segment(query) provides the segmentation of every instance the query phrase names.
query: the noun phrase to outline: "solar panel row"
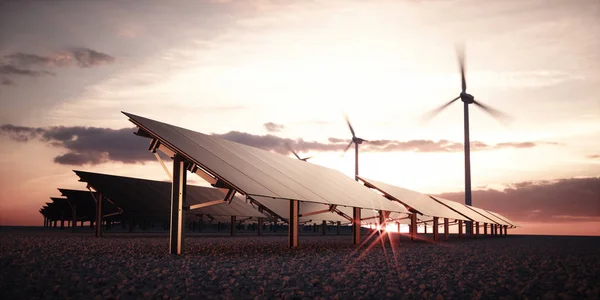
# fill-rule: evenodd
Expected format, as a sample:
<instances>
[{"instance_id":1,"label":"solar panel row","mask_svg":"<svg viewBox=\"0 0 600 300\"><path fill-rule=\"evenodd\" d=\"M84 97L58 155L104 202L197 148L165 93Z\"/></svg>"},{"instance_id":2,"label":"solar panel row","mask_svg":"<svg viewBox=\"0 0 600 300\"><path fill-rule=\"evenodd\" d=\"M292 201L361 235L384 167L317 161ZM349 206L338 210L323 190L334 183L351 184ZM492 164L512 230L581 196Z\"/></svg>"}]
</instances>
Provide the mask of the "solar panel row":
<instances>
[{"instance_id":1,"label":"solar panel row","mask_svg":"<svg viewBox=\"0 0 600 300\"><path fill-rule=\"evenodd\" d=\"M402 222L410 218L413 225L417 223L417 214L422 222L433 222L437 226L439 218L463 221L473 221L486 224L513 226L510 222L484 210L470 207L444 199L431 197L417 192L370 179L358 177L365 185L360 184L338 171L259 149L132 114L123 112L139 128L138 135L152 139L151 145L161 146L157 149L188 164L187 168L195 172L215 186L235 190L283 219L294 220L299 217L327 218L354 222L354 229L362 221L378 218L382 223L386 220L396 220ZM297 245L296 237L290 236L290 245ZM377 190L382 196L363 186ZM156 147L151 146L150 150L155 151ZM290 228L290 233L297 231Z\"/></svg>"},{"instance_id":2,"label":"solar panel row","mask_svg":"<svg viewBox=\"0 0 600 300\"><path fill-rule=\"evenodd\" d=\"M290 223L290 245L297 246L297 223L330 221L353 225L355 244L359 240L357 224L392 221L404 224L411 224L411 231L416 232L416 223L433 223L435 237L440 218L445 218L443 225L447 233L449 224L465 221L471 221L508 227L514 227L515 223L496 213L421 193L364 177L358 177L362 184L355 181L338 171L285 156L131 114L125 113L139 129L138 135L152 138L151 151L161 150L173 158L178 167L174 169L173 179L180 178L184 181L186 169L196 173L217 188L179 185L180 180L172 183L79 171L75 171L82 182L86 182L110 202L101 209L106 214L116 210L130 214L158 215L168 217L172 204L170 199L179 192L186 191L181 199L186 207L199 209L194 213L208 215L215 219L232 216L255 218L276 217ZM61 190L67 202L80 208L79 217L93 218L96 207L89 191ZM181 214L170 212L171 221L179 224L171 233L171 247L177 247L176 253L180 252L181 226ZM39 211L45 215L65 209L63 199ZM231 198L236 192L247 199L239 196Z\"/></svg>"}]
</instances>

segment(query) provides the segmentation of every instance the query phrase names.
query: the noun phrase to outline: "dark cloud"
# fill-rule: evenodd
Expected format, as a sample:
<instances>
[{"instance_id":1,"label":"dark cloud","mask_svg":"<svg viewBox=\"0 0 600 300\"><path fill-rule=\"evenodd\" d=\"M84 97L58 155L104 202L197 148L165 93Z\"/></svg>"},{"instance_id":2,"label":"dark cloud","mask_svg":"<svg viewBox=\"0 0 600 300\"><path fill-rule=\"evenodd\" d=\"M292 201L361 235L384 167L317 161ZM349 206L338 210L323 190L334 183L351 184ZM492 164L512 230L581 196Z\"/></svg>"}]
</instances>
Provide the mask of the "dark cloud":
<instances>
[{"instance_id":1,"label":"dark cloud","mask_svg":"<svg viewBox=\"0 0 600 300\"><path fill-rule=\"evenodd\" d=\"M55 163L73 165L97 164L110 161L128 163L142 163L149 160L154 160L153 156L148 154L144 149L148 146L148 140L137 137L133 135L135 128L125 128L116 130L107 128L85 127L65 127L61 126L55 127L36 128L17 126L8 124L0 126L0 135L5 135L18 142L26 142L32 140L38 140L51 146L65 149L67 152L54 158Z\"/></svg>"},{"instance_id":2,"label":"dark cloud","mask_svg":"<svg viewBox=\"0 0 600 300\"><path fill-rule=\"evenodd\" d=\"M8 62L0 65L0 74L7 76L26 76L35 77L43 75L56 75L53 72L42 69L32 69L35 68L48 68L65 67L75 65L81 68L88 68L114 62L115 58L107 54L86 48L78 47L80 48L71 48L62 52L57 53L48 56L19 52L7 55L2 58ZM9 85L4 82L15 83L9 77L3 79L2 85Z\"/></svg>"},{"instance_id":3,"label":"dark cloud","mask_svg":"<svg viewBox=\"0 0 600 300\"><path fill-rule=\"evenodd\" d=\"M264 124L265 130L266 128L268 132L278 132L283 130L284 129L284 125L278 124L271 122L269 122Z\"/></svg>"},{"instance_id":4,"label":"dark cloud","mask_svg":"<svg viewBox=\"0 0 600 300\"><path fill-rule=\"evenodd\" d=\"M592 159L596 159L600 158L600 154L591 154L593 155L588 155L587 158Z\"/></svg>"},{"instance_id":5,"label":"dark cloud","mask_svg":"<svg viewBox=\"0 0 600 300\"><path fill-rule=\"evenodd\" d=\"M114 57L104 53L99 52L86 48L72 48L72 54L76 62L77 66L82 68L86 68L100 65L114 62Z\"/></svg>"},{"instance_id":6,"label":"dark cloud","mask_svg":"<svg viewBox=\"0 0 600 300\"><path fill-rule=\"evenodd\" d=\"M2 78L2 80L1 84L4 85L14 85L15 83L14 81L8 78Z\"/></svg>"},{"instance_id":7,"label":"dark cloud","mask_svg":"<svg viewBox=\"0 0 600 300\"><path fill-rule=\"evenodd\" d=\"M14 65L17 65L22 67L41 66L39 65L46 66L53 66L58 61L50 57L46 57L33 54L23 53L20 52L12 54L3 56L7 59Z\"/></svg>"},{"instance_id":8,"label":"dark cloud","mask_svg":"<svg viewBox=\"0 0 600 300\"><path fill-rule=\"evenodd\" d=\"M232 131L224 134L213 134L232 141L283 154L291 154L285 146L285 143L292 145L293 149L299 152L305 152L314 151L318 152L339 151L343 150L351 140L329 137L328 143L312 142L305 141L301 139L297 140L279 137L271 134L263 135L257 135L236 131ZM385 140L371 140L368 142L361 144L361 151L366 152L402 152L409 151L426 153L431 152L460 152L464 150L463 144L446 140L433 141L431 140L411 140L407 141ZM491 150L511 148L521 149L534 147L539 145L533 142L512 143L508 142L491 145L486 144L482 142L475 141L471 143L471 150L476 151Z\"/></svg>"},{"instance_id":9,"label":"dark cloud","mask_svg":"<svg viewBox=\"0 0 600 300\"><path fill-rule=\"evenodd\" d=\"M296 139L282 138L271 134L263 135L257 135L236 131L231 131L224 134L212 134L215 136L239 143L266 150L286 155L291 153L285 145L287 143L292 146L292 148L299 152L306 151L315 151L322 152L343 150L344 146L340 144L327 144L316 142L311 142L300 139Z\"/></svg>"},{"instance_id":10,"label":"dark cloud","mask_svg":"<svg viewBox=\"0 0 600 300\"><path fill-rule=\"evenodd\" d=\"M21 68L11 65L0 65L0 74L7 76L23 76L36 77L44 75L55 75L54 73L47 71L43 70L37 71L39 70L34 70ZM7 79L9 78L4 78Z\"/></svg>"},{"instance_id":11,"label":"dark cloud","mask_svg":"<svg viewBox=\"0 0 600 300\"><path fill-rule=\"evenodd\" d=\"M5 55L4 58L8 60L13 66L24 67L66 67L74 64L81 68L86 68L114 62L115 58L105 53L100 52L87 48L80 47L68 49L50 56L44 56L33 54L18 52L13 54Z\"/></svg>"},{"instance_id":12,"label":"dark cloud","mask_svg":"<svg viewBox=\"0 0 600 300\"><path fill-rule=\"evenodd\" d=\"M551 181L528 181L511 184L503 190L488 189L484 190L472 191L473 205L500 213L517 222L554 222L580 220L592 220L600 218L600 177L593 177L589 178L574 178ZM464 193L445 193L438 196L459 202L464 203Z\"/></svg>"},{"instance_id":13,"label":"dark cloud","mask_svg":"<svg viewBox=\"0 0 600 300\"><path fill-rule=\"evenodd\" d=\"M5 135L18 142L26 142L33 139L41 141L55 147L63 148L69 151L55 158L55 163L80 165L85 164L96 164L111 161L127 163L136 163L154 159L142 150L147 146L147 141L133 136L134 128L113 129L89 127L56 127L34 128L5 124L0 127L0 135ZM231 131L224 134L212 134L218 137L265 150L287 155L292 154L286 144L290 145L296 152L330 152L343 151L349 142L347 139L329 138L327 143L297 139L283 138L271 134L263 135L257 135L236 131ZM391 140L374 140L361 145L361 152L400 152L409 151L426 153L431 152L459 152L464 150L462 144L444 140L437 141L425 140L396 141ZM526 148L535 146L535 143L505 143L490 145L480 142L472 142L472 151L508 148Z\"/></svg>"}]
</instances>

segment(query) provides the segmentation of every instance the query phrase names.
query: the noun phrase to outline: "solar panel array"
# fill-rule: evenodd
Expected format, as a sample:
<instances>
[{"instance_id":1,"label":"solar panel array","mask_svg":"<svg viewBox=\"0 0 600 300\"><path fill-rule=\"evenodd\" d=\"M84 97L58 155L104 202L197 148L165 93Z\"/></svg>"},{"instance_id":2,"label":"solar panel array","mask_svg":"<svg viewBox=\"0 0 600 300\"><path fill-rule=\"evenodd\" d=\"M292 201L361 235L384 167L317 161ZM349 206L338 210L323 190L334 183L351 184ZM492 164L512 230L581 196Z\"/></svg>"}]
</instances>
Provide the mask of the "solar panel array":
<instances>
[{"instance_id":1,"label":"solar panel array","mask_svg":"<svg viewBox=\"0 0 600 300\"><path fill-rule=\"evenodd\" d=\"M284 200L295 200L325 204L407 213L404 207L397 205L365 188L339 171L295 159L197 132L127 113L126 114L132 122L165 145L196 164L232 187L250 197L256 196Z\"/></svg>"},{"instance_id":2,"label":"solar panel array","mask_svg":"<svg viewBox=\"0 0 600 300\"><path fill-rule=\"evenodd\" d=\"M468 220L468 218L457 213L446 206L432 199L427 195L414 191L375 180L362 177L358 177L368 186L376 189L385 195L406 205L420 214L432 217L439 217L460 220Z\"/></svg>"},{"instance_id":3,"label":"solar panel array","mask_svg":"<svg viewBox=\"0 0 600 300\"><path fill-rule=\"evenodd\" d=\"M512 225L483 209L477 207L471 206L466 206L469 208L484 216L485 217L490 220L494 223L501 225L512 226ZM490 223L489 221L485 223Z\"/></svg>"},{"instance_id":4,"label":"solar panel array","mask_svg":"<svg viewBox=\"0 0 600 300\"><path fill-rule=\"evenodd\" d=\"M87 182L96 190L100 192L125 211L147 214L157 214L161 215L170 213L171 182L166 182L111 175L79 171L73 171L80 177L80 181ZM220 216L257 217L267 218L267 216L259 212L246 203L244 199L236 198L230 203L223 202L223 203L205 207L190 211L190 213L197 214L204 214L214 216ZM217 200L223 200L226 194L221 190L216 188L187 185L187 200L189 205L195 205Z\"/></svg>"}]
</instances>

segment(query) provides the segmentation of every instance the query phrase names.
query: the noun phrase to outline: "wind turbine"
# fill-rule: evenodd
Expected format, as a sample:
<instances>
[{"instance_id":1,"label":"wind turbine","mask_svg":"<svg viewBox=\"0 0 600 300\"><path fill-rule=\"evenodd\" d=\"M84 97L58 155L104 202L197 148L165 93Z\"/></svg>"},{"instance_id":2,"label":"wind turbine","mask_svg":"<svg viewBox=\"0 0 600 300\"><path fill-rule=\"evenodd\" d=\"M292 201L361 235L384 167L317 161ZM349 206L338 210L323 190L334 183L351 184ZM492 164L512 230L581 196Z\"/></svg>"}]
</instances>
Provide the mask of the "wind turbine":
<instances>
[{"instance_id":1,"label":"wind turbine","mask_svg":"<svg viewBox=\"0 0 600 300\"><path fill-rule=\"evenodd\" d=\"M359 144L361 144L364 142L368 142L367 140L357 137L353 128L347 116L348 115L345 115L345 119L352 135L352 139L351 141L346 148L345 147L344 153L348 150L353 143L355 144L355 180L358 181L358 154Z\"/></svg>"},{"instance_id":2,"label":"wind turbine","mask_svg":"<svg viewBox=\"0 0 600 300\"><path fill-rule=\"evenodd\" d=\"M464 144L465 166L465 205L472 205L471 182L470 161L470 148L469 125L469 104L473 104L480 108L500 121L509 119L509 116L476 100L474 96L466 92L467 88L465 72L465 59L464 48L461 46L456 49L461 75L461 83L462 89L459 95L455 98L428 113L424 116L423 121L427 122L451 104L459 99L463 102L464 110ZM467 234L471 234L471 230L470 221L467 224Z\"/></svg>"},{"instance_id":3,"label":"wind turbine","mask_svg":"<svg viewBox=\"0 0 600 300\"><path fill-rule=\"evenodd\" d=\"M293 153L298 159L305 162L309 159L313 157L314 156L304 157L306 158L301 158L293 149L288 142L285 142L285 144L289 151Z\"/></svg>"}]
</instances>

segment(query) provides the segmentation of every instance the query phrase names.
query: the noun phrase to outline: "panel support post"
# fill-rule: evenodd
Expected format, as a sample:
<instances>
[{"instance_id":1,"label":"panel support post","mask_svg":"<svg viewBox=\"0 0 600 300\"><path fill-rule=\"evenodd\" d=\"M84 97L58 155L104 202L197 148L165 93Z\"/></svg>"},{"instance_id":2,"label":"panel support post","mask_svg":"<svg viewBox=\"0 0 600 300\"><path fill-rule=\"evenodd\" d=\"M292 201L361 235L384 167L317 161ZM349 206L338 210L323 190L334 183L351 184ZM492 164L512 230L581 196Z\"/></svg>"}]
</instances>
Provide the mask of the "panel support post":
<instances>
[{"instance_id":1,"label":"panel support post","mask_svg":"<svg viewBox=\"0 0 600 300\"><path fill-rule=\"evenodd\" d=\"M444 218L444 232L445 240L447 241L449 237L449 223L448 225L449 220L448 218Z\"/></svg>"},{"instance_id":2,"label":"panel support post","mask_svg":"<svg viewBox=\"0 0 600 300\"><path fill-rule=\"evenodd\" d=\"M483 223L483 232L484 236L487 236L487 223Z\"/></svg>"},{"instance_id":3,"label":"panel support post","mask_svg":"<svg viewBox=\"0 0 600 300\"><path fill-rule=\"evenodd\" d=\"M417 234L417 215L418 214L414 213L412 214L411 215L411 220L410 229L411 240L415 241Z\"/></svg>"},{"instance_id":4,"label":"panel support post","mask_svg":"<svg viewBox=\"0 0 600 300\"><path fill-rule=\"evenodd\" d=\"M169 253L179 255L183 253L183 206L186 197L187 175L183 158L176 153L173 158L173 175L171 199L170 230L170 244Z\"/></svg>"},{"instance_id":5,"label":"panel support post","mask_svg":"<svg viewBox=\"0 0 600 300\"><path fill-rule=\"evenodd\" d=\"M95 237L99 239L102 235L102 221L103 217L102 212L103 197L104 197L102 193L98 192L97 194L96 201L96 208L95 229Z\"/></svg>"},{"instance_id":6,"label":"panel support post","mask_svg":"<svg viewBox=\"0 0 600 300\"><path fill-rule=\"evenodd\" d=\"M326 235L326 232L327 224L325 220L323 220L322 223L322 230L321 235L324 235L322 236Z\"/></svg>"},{"instance_id":7,"label":"panel support post","mask_svg":"<svg viewBox=\"0 0 600 300\"><path fill-rule=\"evenodd\" d=\"M504 227L504 235L507 236L507 230L508 226L506 224Z\"/></svg>"},{"instance_id":8,"label":"panel support post","mask_svg":"<svg viewBox=\"0 0 600 300\"><path fill-rule=\"evenodd\" d=\"M231 220L230 233L231 236L235 236L236 234L236 216L231 216Z\"/></svg>"},{"instance_id":9,"label":"panel support post","mask_svg":"<svg viewBox=\"0 0 600 300\"><path fill-rule=\"evenodd\" d=\"M462 238L463 230L463 221L461 220L459 220L458 225L459 226L458 231L458 235L459 239Z\"/></svg>"},{"instance_id":10,"label":"panel support post","mask_svg":"<svg viewBox=\"0 0 600 300\"><path fill-rule=\"evenodd\" d=\"M433 220L433 237L434 241L436 241L438 240L439 230L438 232L439 226L438 222L439 223L438 219L439 219L438 217L434 217Z\"/></svg>"},{"instance_id":11,"label":"panel support post","mask_svg":"<svg viewBox=\"0 0 600 300\"><path fill-rule=\"evenodd\" d=\"M198 232L202 232L203 227L204 223L203 225L203 216L202 214L198 216L198 227L197 225Z\"/></svg>"},{"instance_id":12,"label":"panel support post","mask_svg":"<svg viewBox=\"0 0 600 300\"><path fill-rule=\"evenodd\" d=\"M262 235L263 219L264 218L260 217L258 219L257 235L260 236Z\"/></svg>"},{"instance_id":13,"label":"panel support post","mask_svg":"<svg viewBox=\"0 0 600 300\"><path fill-rule=\"evenodd\" d=\"M72 231L75 232L77 231L77 226L76 205L73 205L72 210L72 220L73 224Z\"/></svg>"},{"instance_id":14,"label":"panel support post","mask_svg":"<svg viewBox=\"0 0 600 300\"><path fill-rule=\"evenodd\" d=\"M298 247L298 238L299 232L298 234L299 224L298 220L299 210L299 200L290 200L290 212L289 216L288 245L289 248L294 248Z\"/></svg>"},{"instance_id":15,"label":"panel support post","mask_svg":"<svg viewBox=\"0 0 600 300\"><path fill-rule=\"evenodd\" d=\"M479 222L475 222L476 229L475 234L476 232L476 236L479 236L480 232L479 226Z\"/></svg>"},{"instance_id":16,"label":"panel support post","mask_svg":"<svg viewBox=\"0 0 600 300\"><path fill-rule=\"evenodd\" d=\"M360 244L360 240L361 220L361 208L355 207L353 207L353 222L352 226L353 238L353 243L354 245L358 245Z\"/></svg>"},{"instance_id":17,"label":"panel support post","mask_svg":"<svg viewBox=\"0 0 600 300\"><path fill-rule=\"evenodd\" d=\"M338 221L337 224L337 235L340 235L341 233L341 221Z\"/></svg>"}]
</instances>

